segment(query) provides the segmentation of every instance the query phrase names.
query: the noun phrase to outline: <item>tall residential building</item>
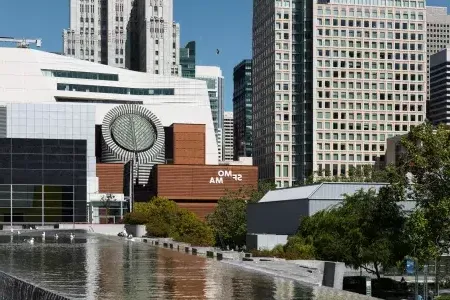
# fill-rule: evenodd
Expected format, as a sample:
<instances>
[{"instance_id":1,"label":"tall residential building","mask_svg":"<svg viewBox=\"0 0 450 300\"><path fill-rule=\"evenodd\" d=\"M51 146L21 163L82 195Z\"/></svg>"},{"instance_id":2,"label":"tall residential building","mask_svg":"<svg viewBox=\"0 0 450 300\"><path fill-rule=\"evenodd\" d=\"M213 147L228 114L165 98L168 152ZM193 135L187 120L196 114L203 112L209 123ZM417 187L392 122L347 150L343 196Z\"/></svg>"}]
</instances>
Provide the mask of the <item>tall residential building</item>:
<instances>
[{"instance_id":1,"label":"tall residential building","mask_svg":"<svg viewBox=\"0 0 450 300\"><path fill-rule=\"evenodd\" d=\"M176 75L180 74L179 57L179 25L173 22L173 0L163 0L158 2L145 0L104 1L70 0L70 28L63 31L63 46L65 55L85 60L138 71L166 75Z\"/></svg>"},{"instance_id":2,"label":"tall residential building","mask_svg":"<svg viewBox=\"0 0 450 300\"><path fill-rule=\"evenodd\" d=\"M414 126L423 122L426 108L426 16L425 1L368 0L364 1L342 0L311 1L306 0L254 0L253 23L253 128L254 162L259 168L260 179L271 179L280 187L302 182L310 175L346 175L351 168L383 161L387 137L407 132Z\"/></svg>"},{"instance_id":3,"label":"tall residential building","mask_svg":"<svg viewBox=\"0 0 450 300\"><path fill-rule=\"evenodd\" d=\"M234 131L233 118L233 112L224 112L224 119L223 140L223 160L226 161L233 161L234 159L234 154L233 149L234 151L233 142Z\"/></svg>"},{"instance_id":4,"label":"tall residential building","mask_svg":"<svg viewBox=\"0 0 450 300\"><path fill-rule=\"evenodd\" d=\"M197 79L206 81L210 102L212 116L217 138L219 150L219 160L224 160L221 154L222 146L221 142L223 138L219 137L223 134L224 116L224 78L222 74L222 70L218 67L214 66L195 66L196 78Z\"/></svg>"},{"instance_id":5,"label":"tall residential building","mask_svg":"<svg viewBox=\"0 0 450 300\"><path fill-rule=\"evenodd\" d=\"M450 73L450 49L444 49L437 53L430 56L430 95L428 117L431 122L435 125L442 123L450 126L450 109L449 105L450 101L450 96L448 90L450 90L450 78L448 77Z\"/></svg>"},{"instance_id":6,"label":"tall residential building","mask_svg":"<svg viewBox=\"0 0 450 300\"><path fill-rule=\"evenodd\" d=\"M430 101L430 77L429 79L430 56L446 48L450 45L450 16L447 12L447 7L439 7L429 6L426 8L427 14L427 58L428 74L427 78L428 86L428 95L427 100ZM429 110L430 106L427 106L427 116L430 120L430 114Z\"/></svg>"},{"instance_id":7,"label":"tall residential building","mask_svg":"<svg viewBox=\"0 0 450 300\"><path fill-rule=\"evenodd\" d=\"M196 42L194 41L190 41L192 42L187 43L185 47L184 48L180 48L180 59L181 71L182 77L189 78L195 78L196 54Z\"/></svg>"},{"instance_id":8,"label":"tall residential building","mask_svg":"<svg viewBox=\"0 0 450 300\"><path fill-rule=\"evenodd\" d=\"M240 157L252 157L252 120L253 116L252 99L252 61L248 59L244 60L234 67L233 78L234 85L233 100L234 132L234 159L236 160Z\"/></svg>"}]
</instances>

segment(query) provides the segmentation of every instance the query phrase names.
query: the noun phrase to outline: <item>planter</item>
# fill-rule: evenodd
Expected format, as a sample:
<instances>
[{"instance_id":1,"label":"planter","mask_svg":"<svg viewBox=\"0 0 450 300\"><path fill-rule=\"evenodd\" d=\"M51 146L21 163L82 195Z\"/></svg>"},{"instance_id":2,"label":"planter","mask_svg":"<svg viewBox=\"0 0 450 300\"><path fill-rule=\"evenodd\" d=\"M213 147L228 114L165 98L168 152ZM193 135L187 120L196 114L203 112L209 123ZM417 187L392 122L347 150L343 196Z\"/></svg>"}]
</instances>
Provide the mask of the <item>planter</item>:
<instances>
[{"instance_id":1,"label":"planter","mask_svg":"<svg viewBox=\"0 0 450 300\"><path fill-rule=\"evenodd\" d=\"M126 230L128 234L132 234L134 238L135 237L141 237L146 235L146 226L144 225L130 225L126 224L125 227Z\"/></svg>"}]
</instances>

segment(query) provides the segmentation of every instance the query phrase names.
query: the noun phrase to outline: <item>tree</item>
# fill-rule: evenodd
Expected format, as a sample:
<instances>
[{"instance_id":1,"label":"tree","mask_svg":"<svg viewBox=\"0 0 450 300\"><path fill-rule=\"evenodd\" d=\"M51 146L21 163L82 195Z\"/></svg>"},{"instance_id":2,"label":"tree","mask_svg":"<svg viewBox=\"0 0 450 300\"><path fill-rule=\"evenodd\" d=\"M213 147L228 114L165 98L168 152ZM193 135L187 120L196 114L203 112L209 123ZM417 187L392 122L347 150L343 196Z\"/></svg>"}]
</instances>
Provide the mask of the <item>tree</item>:
<instances>
[{"instance_id":1,"label":"tree","mask_svg":"<svg viewBox=\"0 0 450 300\"><path fill-rule=\"evenodd\" d=\"M229 246L233 248L237 246L239 247L245 245L246 241L247 225L246 213L247 213L247 204L258 202L267 192L276 188L276 185L270 181L260 181L257 186L245 186L235 191L228 191L225 196L218 200L218 204L214 212L207 216L207 224L213 228L216 238L216 243L222 247Z\"/></svg>"},{"instance_id":2,"label":"tree","mask_svg":"<svg viewBox=\"0 0 450 300\"><path fill-rule=\"evenodd\" d=\"M417 202L417 211L412 214L408 223L410 241L421 261L426 258L436 258L447 252L450 247L450 132L448 126L440 125L434 129L428 122L412 129L410 133L401 139L401 144L403 151L396 167L391 166L392 173L396 173L395 180L391 180L392 185L396 185L404 191L404 197Z\"/></svg>"},{"instance_id":3,"label":"tree","mask_svg":"<svg viewBox=\"0 0 450 300\"><path fill-rule=\"evenodd\" d=\"M110 210L112 202L115 201L115 196L109 192L101 197L101 201L103 204L104 209L105 207L106 213L106 215L107 221L110 214Z\"/></svg>"},{"instance_id":4,"label":"tree","mask_svg":"<svg viewBox=\"0 0 450 300\"><path fill-rule=\"evenodd\" d=\"M337 261L341 261L355 268L361 267L375 274L379 279L381 269L395 266L398 261L404 258L406 249L402 243L405 224L405 219L402 209L391 195L387 187L378 194L373 189L366 191L361 190L353 195L346 195L342 205L319 212L302 220L299 233L303 238L314 246L314 252L317 259Z\"/></svg>"},{"instance_id":5,"label":"tree","mask_svg":"<svg viewBox=\"0 0 450 300\"><path fill-rule=\"evenodd\" d=\"M244 245L246 241L247 227L246 210L247 204L246 200L235 196L234 194L230 194L218 200L218 204L214 212L206 217L207 224L213 228L216 236L216 243L222 247L229 246L233 248L235 247Z\"/></svg>"}]
</instances>

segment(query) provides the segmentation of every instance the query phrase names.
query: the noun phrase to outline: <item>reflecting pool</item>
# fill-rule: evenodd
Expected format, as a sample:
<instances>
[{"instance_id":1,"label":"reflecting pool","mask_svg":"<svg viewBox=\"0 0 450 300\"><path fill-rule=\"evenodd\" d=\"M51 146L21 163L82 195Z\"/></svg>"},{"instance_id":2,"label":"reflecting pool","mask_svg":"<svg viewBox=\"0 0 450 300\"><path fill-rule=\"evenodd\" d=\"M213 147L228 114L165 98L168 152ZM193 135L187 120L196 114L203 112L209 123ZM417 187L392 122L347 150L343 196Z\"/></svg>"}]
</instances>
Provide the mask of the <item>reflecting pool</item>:
<instances>
[{"instance_id":1,"label":"reflecting pool","mask_svg":"<svg viewBox=\"0 0 450 300\"><path fill-rule=\"evenodd\" d=\"M74 241L69 239L70 232L58 231L58 239L54 238L55 232L47 232L44 241L40 232L26 233L0 236L0 270L7 273L71 299L166 299L259 299L313 299L312 288L287 279L277 278L255 272L245 270L217 261L151 246L145 243L133 242L116 237L107 237L76 232ZM30 237L34 237L34 244L27 243Z\"/></svg>"}]
</instances>

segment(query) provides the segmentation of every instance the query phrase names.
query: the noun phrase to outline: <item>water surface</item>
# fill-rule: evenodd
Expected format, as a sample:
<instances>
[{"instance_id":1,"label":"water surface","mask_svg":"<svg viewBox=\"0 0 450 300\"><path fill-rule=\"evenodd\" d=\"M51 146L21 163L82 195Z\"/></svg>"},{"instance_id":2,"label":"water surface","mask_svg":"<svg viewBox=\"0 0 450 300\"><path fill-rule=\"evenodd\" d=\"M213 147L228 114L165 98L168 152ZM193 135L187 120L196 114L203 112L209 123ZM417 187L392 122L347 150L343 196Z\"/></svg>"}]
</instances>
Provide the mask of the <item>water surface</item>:
<instances>
[{"instance_id":1,"label":"water surface","mask_svg":"<svg viewBox=\"0 0 450 300\"><path fill-rule=\"evenodd\" d=\"M58 232L59 238L55 241L54 232L48 232L44 242L40 233L34 232L20 235L15 234L12 239L9 235L0 236L0 270L72 299L131 299L135 300L146 299L239 299L245 300L278 299L312 299L312 289L291 280L273 277L259 273L245 270L210 259L190 255L137 242L132 242L118 238L76 233L75 241L70 241L69 236L70 232ZM24 241L34 235L35 243L32 245Z\"/></svg>"}]
</instances>

